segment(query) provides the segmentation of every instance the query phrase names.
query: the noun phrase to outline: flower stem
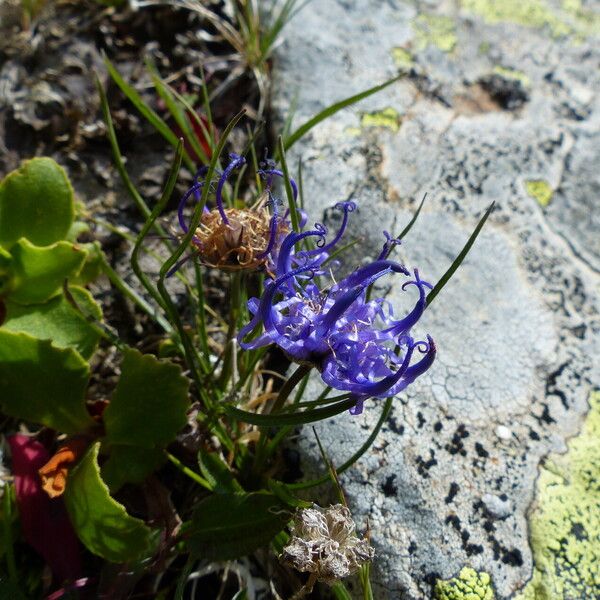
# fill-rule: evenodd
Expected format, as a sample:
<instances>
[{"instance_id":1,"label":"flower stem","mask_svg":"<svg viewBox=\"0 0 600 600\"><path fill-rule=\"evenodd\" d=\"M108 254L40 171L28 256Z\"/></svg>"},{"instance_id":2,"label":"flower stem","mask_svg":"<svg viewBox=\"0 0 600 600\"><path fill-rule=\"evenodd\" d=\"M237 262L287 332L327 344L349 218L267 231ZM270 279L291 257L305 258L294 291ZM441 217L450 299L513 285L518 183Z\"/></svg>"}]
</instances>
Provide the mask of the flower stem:
<instances>
[{"instance_id":1,"label":"flower stem","mask_svg":"<svg viewBox=\"0 0 600 600\"><path fill-rule=\"evenodd\" d=\"M312 365L301 364L287 380L282 387L276 400L270 412L272 415L278 412L282 409L285 402L293 390L312 369Z\"/></svg>"},{"instance_id":2,"label":"flower stem","mask_svg":"<svg viewBox=\"0 0 600 600\"><path fill-rule=\"evenodd\" d=\"M208 481L201 476L197 473L185 465L178 459L172 454L165 450L165 454L169 461L175 465L180 471L186 475L191 479L208 490L213 491L211 486Z\"/></svg>"}]
</instances>

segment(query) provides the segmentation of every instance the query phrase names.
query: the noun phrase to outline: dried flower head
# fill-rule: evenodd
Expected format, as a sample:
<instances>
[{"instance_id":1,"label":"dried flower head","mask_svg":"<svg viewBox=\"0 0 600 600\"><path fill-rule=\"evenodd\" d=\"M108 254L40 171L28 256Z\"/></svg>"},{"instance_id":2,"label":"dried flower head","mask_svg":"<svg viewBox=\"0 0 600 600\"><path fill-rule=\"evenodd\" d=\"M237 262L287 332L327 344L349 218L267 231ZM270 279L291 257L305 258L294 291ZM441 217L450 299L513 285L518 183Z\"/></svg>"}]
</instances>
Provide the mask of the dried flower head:
<instances>
[{"instance_id":1,"label":"dried flower head","mask_svg":"<svg viewBox=\"0 0 600 600\"><path fill-rule=\"evenodd\" d=\"M259 173L269 177L265 194L250 208L225 208L223 202L223 188L232 172L245 164L245 158L231 153L229 164L220 176L215 191L215 208L211 210L205 208L199 225L192 238L195 254L203 264L226 271L255 270L267 263L270 254L276 244L276 240L285 236L289 231L289 226L285 218L278 214L277 203L272 200L270 189L272 176L280 173L273 169ZM192 196L199 202L202 188L208 183L200 178L188 191L180 201L178 212L179 224L186 234L189 229L183 214L186 204ZM201 170L198 175L201 178L206 170Z\"/></svg>"},{"instance_id":2,"label":"dried flower head","mask_svg":"<svg viewBox=\"0 0 600 600\"><path fill-rule=\"evenodd\" d=\"M290 541L283 549L280 560L300 571L311 573L317 580L331 584L356 572L361 565L373 559L374 551L367 540L358 538L355 533L355 525L347 508L339 503L326 508L317 507L299 510L295 515L291 529L292 535Z\"/></svg>"}]
</instances>

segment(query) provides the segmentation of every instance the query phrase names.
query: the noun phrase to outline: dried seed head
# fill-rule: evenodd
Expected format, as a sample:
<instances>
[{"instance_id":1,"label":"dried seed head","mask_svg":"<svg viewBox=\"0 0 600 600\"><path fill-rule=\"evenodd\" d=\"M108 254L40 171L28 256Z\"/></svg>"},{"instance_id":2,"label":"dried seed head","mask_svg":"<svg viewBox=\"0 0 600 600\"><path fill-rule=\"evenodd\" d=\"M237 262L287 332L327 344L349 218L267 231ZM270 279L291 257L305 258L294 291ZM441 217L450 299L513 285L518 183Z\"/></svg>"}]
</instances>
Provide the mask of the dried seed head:
<instances>
[{"instance_id":1,"label":"dried seed head","mask_svg":"<svg viewBox=\"0 0 600 600\"><path fill-rule=\"evenodd\" d=\"M301 509L295 515L292 526L292 536L289 542L283 549L280 560L300 571L314 574L318 580L331 584L356 572L361 565L373 559L374 551L367 540L359 539L355 534L355 525L347 508L340 504L336 504L324 509L317 506L310 509Z\"/></svg>"},{"instance_id":2,"label":"dried seed head","mask_svg":"<svg viewBox=\"0 0 600 600\"><path fill-rule=\"evenodd\" d=\"M268 247L271 234L271 222L274 217L270 215L267 209L263 208L243 209L228 208L224 211L227 217L228 223L224 221L219 211L215 209L204 214L192 242L196 248L200 261L209 266L228 271L243 270L253 270L265 263L268 257L264 251ZM283 222L278 222L277 227L280 232L284 234L288 230Z\"/></svg>"}]
</instances>

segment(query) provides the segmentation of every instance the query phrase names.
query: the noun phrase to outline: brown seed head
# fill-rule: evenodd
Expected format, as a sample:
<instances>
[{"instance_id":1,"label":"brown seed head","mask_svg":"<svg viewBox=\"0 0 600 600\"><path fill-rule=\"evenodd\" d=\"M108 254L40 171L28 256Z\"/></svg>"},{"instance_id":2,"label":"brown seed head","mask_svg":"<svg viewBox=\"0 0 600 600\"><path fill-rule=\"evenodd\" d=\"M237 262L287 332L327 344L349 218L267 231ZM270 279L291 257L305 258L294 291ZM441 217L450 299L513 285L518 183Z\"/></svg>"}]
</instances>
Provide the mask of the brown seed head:
<instances>
[{"instance_id":1,"label":"brown seed head","mask_svg":"<svg viewBox=\"0 0 600 600\"><path fill-rule=\"evenodd\" d=\"M265 207L238 209L232 208L224 209L230 224L224 223L218 210L215 209L203 215L193 241L202 262L209 266L228 271L247 270L254 270L261 266L266 261L267 257L262 255L269 244L271 216ZM285 229L285 225L281 223L277 225L281 232Z\"/></svg>"}]
</instances>

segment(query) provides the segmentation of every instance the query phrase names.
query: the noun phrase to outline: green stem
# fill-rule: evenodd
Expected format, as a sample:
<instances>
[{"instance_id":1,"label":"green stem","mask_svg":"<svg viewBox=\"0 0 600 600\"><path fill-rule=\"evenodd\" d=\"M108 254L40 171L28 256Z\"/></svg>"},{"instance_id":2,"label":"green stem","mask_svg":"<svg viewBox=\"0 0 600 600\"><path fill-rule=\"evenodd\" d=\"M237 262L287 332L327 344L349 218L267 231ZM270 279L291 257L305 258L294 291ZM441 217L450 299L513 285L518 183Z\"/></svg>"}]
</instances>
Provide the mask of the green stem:
<instances>
[{"instance_id":1,"label":"green stem","mask_svg":"<svg viewBox=\"0 0 600 600\"><path fill-rule=\"evenodd\" d=\"M287 380L282 387L274 404L269 414L275 414L281 410L285 402L293 390L312 369L312 365L301 364Z\"/></svg>"},{"instance_id":2,"label":"green stem","mask_svg":"<svg viewBox=\"0 0 600 600\"><path fill-rule=\"evenodd\" d=\"M371 563L367 562L360 567L359 572L359 578L363 592L363 600L373 600L373 594L370 579L370 564Z\"/></svg>"},{"instance_id":3,"label":"green stem","mask_svg":"<svg viewBox=\"0 0 600 600\"><path fill-rule=\"evenodd\" d=\"M175 465L179 470L191 479L203 487L210 491L214 491L213 490L209 482L200 475L185 465L178 459L172 454L165 450L165 454L169 461Z\"/></svg>"},{"instance_id":4,"label":"green stem","mask_svg":"<svg viewBox=\"0 0 600 600\"><path fill-rule=\"evenodd\" d=\"M221 373L219 379L219 387L224 390L231 378L234 359L234 354L236 350L234 339L237 329L237 324L240 306L242 274L239 272L233 272L230 277L230 281L229 294L230 298L229 317L228 327L223 355L223 363Z\"/></svg>"},{"instance_id":5,"label":"green stem","mask_svg":"<svg viewBox=\"0 0 600 600\"><path fill-rule=\"evenodd\" d=\"M101 263L104 272L111 282L124 296L128 298L136 305L156 322L167 333L172 333L172 328L168 321L140 295L123 280L115 270L111 267L103 254L101 254Z\"/></svg>"},{"instance_id":6,"label":"green stem","mask_svg":"<svg viewBox=\"0 0 600 600\"><path fill-rule=\"evenodd\" d=\"M369 448L373 443L391 411L393 401L393 397L388 397L386 401L380 417L376 425L370 435L362 446L344 463L339 467L335 469L339 475L353 465ZM306 489L320 485L329 481L330 477L327 475L318 479L305 482L294 483L287 485L291 489Z\"/></svg>"}]
</instances>

